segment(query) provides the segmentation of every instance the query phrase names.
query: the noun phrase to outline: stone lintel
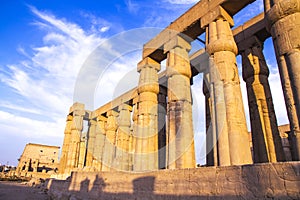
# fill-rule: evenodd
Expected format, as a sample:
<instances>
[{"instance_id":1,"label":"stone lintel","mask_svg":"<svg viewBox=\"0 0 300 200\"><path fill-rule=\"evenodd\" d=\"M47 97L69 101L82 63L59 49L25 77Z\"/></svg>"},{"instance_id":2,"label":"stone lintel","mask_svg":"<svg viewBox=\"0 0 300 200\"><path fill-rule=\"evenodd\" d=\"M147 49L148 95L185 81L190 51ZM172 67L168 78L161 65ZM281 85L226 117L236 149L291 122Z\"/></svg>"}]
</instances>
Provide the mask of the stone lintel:
<instances>
[{"instance_id":1,"label":"stone lintel","mask_svg":"<svg viewBox=\"0 0 300 200\"><path fill-rule=\"evenodd\" d=\"M193 68L195 68L198 73L201 73L205 71L209 64L209 55L206 51L205 48L202 49L196 52L190 56L190 63Z\"/></svg>"},{"instance_id":2,"label":"stone lintel","mask_svg":"<svg viewBox=\"0 0 300 200\"><path fill-rule=\"evenodd\" d=\"M142 61L140 61L137 66L137 71L140 72L143 68L148 67L156 69L158 71L160 71L161 66L159 62L156 61L149 57L144 58Z\"/></svg>"},{"instance_id":3,"label":"stone lintel","mask_svg":"<svg viewBox=\"0 0 300 200\"><path fill-rule=\"evenodd\" d=\"M69 113L72 113L73 111L82 110L84 111L85 109L85 105L81 103L77 102L75 102L70 108Z\"/></svg>"},{"instance_id":4,"label":"stone lintel","mask_svg":"<svg viewBox=\"0 0 300 200\"><path fill-rule=\"evenodd\" d=\"M270 37L270 33L267 31L265 21L265 17L264 13L261 13L235 29L233 31L234 38L240 52L251 47L253 41L253 37L256 37L257 40L263 42L268 38Z\"/></svg>"},{"instance_id":5,"label":"stone lintel","mask_svg":"<svg viewBox=\"0 0 300 200\"><path fill-rule=\"evenodd\" d=\"M168 41L168 42L164 44L164 53L166 53L170 51L170 50L175 48L178 47L185 49L186 51L190 51L191 49L191 47L190 42L192 41L187 41L187 40L180 36L177 35L175 36Z\"/></svg>"},{"instance_id":6,"label":"stone lintel","mask_svg":"<svg viewBox=\"0 0 300 200\"><path fill-rule=\"evenodd\" d=\"M234 22L232 16L229 15L222 7L218 5L213 9L212 9L205 15L200 19L200 22L201 28L205 28L207 26L212 22L218 19L223 19L227 21L230 25L231 27L234 26Z\"/></svg>"},{"instance_id":7,"label":"stone lintel","mask_svg":"<svg viewBox=\"0 0 300 200\"><path fill-rule=\"evenodd\" d=\"M210 12L211 8L215 8L216 6L220 5L228 12L231 17L242 9L249 4L256 0L201 0L186 12L174 21L154 38L144 45L143 54L143 58L151 56L150 57L158 61L161 61L165 59L165 55L161 49L164 45L166 43L172 38L176 35L184 34L190 38L195 39L200 35L205 32L205 29L200 27L200 19L209 12Z\"/></svg>"}]
</instances>

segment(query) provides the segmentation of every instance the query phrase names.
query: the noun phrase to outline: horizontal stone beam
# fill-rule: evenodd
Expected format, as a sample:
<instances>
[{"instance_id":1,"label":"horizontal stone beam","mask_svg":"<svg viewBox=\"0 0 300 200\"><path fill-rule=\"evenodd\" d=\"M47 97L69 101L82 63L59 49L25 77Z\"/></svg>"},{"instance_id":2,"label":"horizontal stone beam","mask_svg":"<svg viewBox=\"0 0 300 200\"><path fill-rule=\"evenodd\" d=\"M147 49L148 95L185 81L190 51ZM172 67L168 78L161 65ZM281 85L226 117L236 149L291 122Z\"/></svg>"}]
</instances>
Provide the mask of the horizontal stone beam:
<instances>
[{"instance_id":1,"label":"horizontal stone beam","mask_svg":"<svg viewBox=\"0 0 300 200\"><path fill-rule=\"evenodd\" d=\"M261 13L248 21L242 25L238 27L233 30L234 39L237 44L239 52L243 51L248 48L251 42L250 38L254 36L258 38L259 40L263 42L264 41L271 36L269 32L266 29L265 21L264 17L264 13Z\"/></svg>"},{"instance_id":2,"label":"horizontal stone beam","mask_svg":"<svg viewBox=\"0 0 300 200\"><path fill-rule=\"evenodd\" d=\"M178 18L173 22L166 28L150 41L144 45L143 58L150 57L156 61L160 62L166 58L166 54L164 54L163 50L164 44L165 44L177 35L183 34L193 40L197 38L200 35L205 32L205 28L203 27L207 22L199 19L205 16L209 16L214 14L216 12L211 12L220 6L231 16L235 14L240 10L249 4L256 0L205 0L201 0L186 12ZM216 9L222 13L223 13L221 9Z\"/></svg>"},{"instance_id":3,"label":"horizontal stone beam","mask_svg":"<svg viewBox=\"0 0 300 200\"><path fill-rule=\"evenodd\" d=\"M240 26L233 30L233 34L236 42L240 48L244 47L243 46L243 42L249 37L255 35L263 41L270 36L265 27L264 20L264 15L265 14L261 13L248 21L244 24ZM92 113L92 118L105 113L110 110L115 109L124 102L128 102L137 97L138 95L137 90L137 86L129 91L123 94L116 98L112 101L102 106ZM204 72L208 66L208 60L209 56L203 48L194 53L190 57L190 61L193 73L193 77L200 73ZM159 84L166 86L167 80L166 71L162 71L159 75Z\"/></svg>"}]
</instances>

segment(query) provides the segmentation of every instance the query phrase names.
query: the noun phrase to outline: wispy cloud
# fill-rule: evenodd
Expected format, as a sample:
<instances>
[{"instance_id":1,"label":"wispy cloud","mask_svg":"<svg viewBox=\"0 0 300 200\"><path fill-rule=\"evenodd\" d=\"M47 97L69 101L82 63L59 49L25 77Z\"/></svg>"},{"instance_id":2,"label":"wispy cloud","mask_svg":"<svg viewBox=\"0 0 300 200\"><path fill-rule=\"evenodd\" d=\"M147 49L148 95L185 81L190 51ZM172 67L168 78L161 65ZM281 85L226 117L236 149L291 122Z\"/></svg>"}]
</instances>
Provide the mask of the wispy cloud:
<instances>
[{"instance_id":1,"label":"wispy cloud","mask_svg":"<svg viewBox=\"0 0 300 200\"><path fill-rule=\"evenodd\" d=\"M40 28L45 33L42 39L42 44L33 44L34 46L27 49L23 46L16 49L20 54L25 56L25 59L6 66L5 70L1 72L0 81L7 86L7 90L12 91L19 96L20 101L4 102L0 103L0 118L1 130L11 134L23 134L23 136L38 137L57 137L62 138L65 124L65 117L72 102L74 86L77 75L82 65L91 52L102 42L104 38L100 37L101 33L109 28L109 26L102 30L85 31L78 25L64 19L60 19L50 13L38 10L34 7L28 7L35 16L37 20L32 24ZM36 114L35 119L30 115L19 114L26 113Z\"/></svg>"},{"instance_id":2,"label":"wispy cloud","mask_svg":"<svg viewBox=\"0 0 300 200\"><path fill-rule=\"evenodd\" d=\"M125 3L127 8L130 13L136 14L140 8L139 4L135 2L132 0L126 0Z\"/></svg>"}]
</instances>

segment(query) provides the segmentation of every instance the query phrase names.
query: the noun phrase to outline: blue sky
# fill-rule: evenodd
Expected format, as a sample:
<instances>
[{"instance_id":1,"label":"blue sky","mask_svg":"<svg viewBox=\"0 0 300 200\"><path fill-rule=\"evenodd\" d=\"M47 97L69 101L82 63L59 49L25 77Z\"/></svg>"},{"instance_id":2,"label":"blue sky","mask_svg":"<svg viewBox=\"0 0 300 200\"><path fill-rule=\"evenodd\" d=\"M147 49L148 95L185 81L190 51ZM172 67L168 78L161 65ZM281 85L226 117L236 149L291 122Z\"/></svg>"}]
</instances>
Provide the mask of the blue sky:
<instances>
[{"instance_id":1,"label":"blue sky","mask_svg":"<svg viewBox=\"0 0 300 200\"><path fill-rule=\"evenodd\" d=\"M46 1L31 0L25 1L15 0L2 2L0 9L0 67L0 137L0 163L16 165L26 143L38 143L61 146L62 142L66 116L70 107L75 99L74 90L78 76L89 63L93 54L100 46L102 50L111 55L117 55L112 63L107 62L100 75L97 70L84 77L87 84L93 81L96 87L93 93L93 104L89 109L97 108L122 92L135 86L138 76L136 72L136 64L141 58L142 45L148 40L191 7L197 0L186 1L180 0L139 0L85 1L60 1L56 0ZM271 40L267 40L265 45L267 61L271 70L270 80L279 124L287 123L277 69ZM201 77L197 77L194 81L193 91L198 109L194 120L199 126L195 128L198 139L203 135L204 125L204 112ZM263 11L262 0L258 0L234 19L238 25ZM134 43L127 52L119 41ZM99 66L104 63L108 56L98 55L97 60ZM246 104L245 85L241 79L244 98ZM200 142L198 146L198 160L200 160ZM80 94L86 94L83 89ZM196 48L202 45L196 44Z\"/></svg>"}]
</instances>

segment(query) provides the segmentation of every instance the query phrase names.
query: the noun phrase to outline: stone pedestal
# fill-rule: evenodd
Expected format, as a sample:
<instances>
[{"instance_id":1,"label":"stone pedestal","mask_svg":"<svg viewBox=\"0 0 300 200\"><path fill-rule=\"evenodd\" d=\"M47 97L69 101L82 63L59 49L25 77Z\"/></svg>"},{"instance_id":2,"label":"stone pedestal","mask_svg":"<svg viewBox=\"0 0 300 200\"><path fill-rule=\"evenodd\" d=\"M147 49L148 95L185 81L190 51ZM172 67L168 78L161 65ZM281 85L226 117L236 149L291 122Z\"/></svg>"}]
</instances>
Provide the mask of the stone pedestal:
<instances>
[{"instance_id":1,"label":"stone pedestal","mask_svg":"<svg viewBox=\"0 0 300 200\"><path fill-rule=\"evenodd\" d=\"M213 86L214 103L213 105L215 109L217 134L218 144L218 151L219 165L223 166L226 165L235 165L252 164L252 160L249 141L249 137L247 129L243 103L241 94L240 83L236 61L237 49L230 27L230 23L221 16L218 19L210 23L206 33L208 38L207 45L207 51L210 56L210 76L211 80L210 82Z\"/></svg>"},{"instance_id":2,"label":"stone pedestal","mask_svg":"<svg viewBox=\"0 0 300 200\"><path fill-rule=\"evenodd\" d=\"M280 137L275 113L269 83L268 81L269 71L262 51L263 45L256 37L253 37L243 42L249 44L249 48L242 51L243 75L243 79L245 80L247 87L248 100L251 126L252 137L254 156L254 162L258 163L265 162L271 162L284 161L284 154Z\"/></svg>"},{"instance_id":3,"label":"stone pedestal","mask_svg":"<svg viewBox=\"0 0 300 200\"><path fill-rule=\"evenodd\" d=\"M300 117L300 70L299 66L300 58L300 38L299 34L300 26L300 0L265 0L265 6L266 16L268 24L268 28L272 36L276 54L285 98L288 115L290 121L291 129L293 132L295 144L294 151L296 154L296 160L300 160L300 133L299 129Z\"/></svg>"},{"instance_id":4,"label":"stone pedestal","mask_svg":"<svg viewBox=\"0 0 300 200\"><path fill-rule=\"evenodd\" d=\"M195 161L194 142L193 123L192 116L191 93L190 85L191 71L190 63L188 53L191 47L189 43L179 36L177 36L164 45L164 51L168 54L167 61L167 72L166 76L168 77L168 116L167 157L167 165L169 169L176 168L194 168L196 165Z\"/></svg>"}]
</instances>

